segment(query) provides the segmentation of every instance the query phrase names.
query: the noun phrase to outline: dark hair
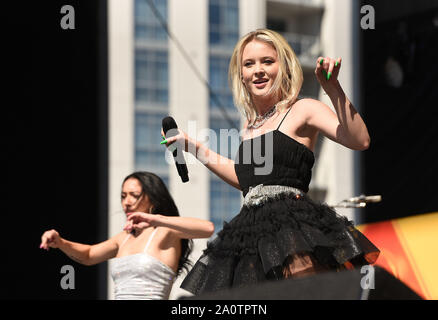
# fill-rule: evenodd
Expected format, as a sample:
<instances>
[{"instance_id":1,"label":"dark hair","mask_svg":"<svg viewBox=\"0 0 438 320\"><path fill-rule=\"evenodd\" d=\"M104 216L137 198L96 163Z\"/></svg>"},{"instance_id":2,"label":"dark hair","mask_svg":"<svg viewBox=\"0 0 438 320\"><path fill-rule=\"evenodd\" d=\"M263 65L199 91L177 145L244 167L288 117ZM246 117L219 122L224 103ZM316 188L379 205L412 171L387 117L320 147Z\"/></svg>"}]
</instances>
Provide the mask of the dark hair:
<instances>
[{"instance_id":1,"label":"dark hair","mask_svg":"<svg viewBox=\"0 0 438 320\"><path fill-rule=\"evenodd\" d=\"M142 193L147 195L153 207L151 213L154 214L158 213L167 216L180 216L178 209L166 186L160 177L150 172L138 171L140 172L135 172L127 176L124 180L122 186L129 179L134 178L138 180L142 187ZM177 274L179 276L183 269L188 270L191 263L188 257L192 250L193 242L191 239L181 239L181 254L178 265Z\"/></svg>"}]
</instances>

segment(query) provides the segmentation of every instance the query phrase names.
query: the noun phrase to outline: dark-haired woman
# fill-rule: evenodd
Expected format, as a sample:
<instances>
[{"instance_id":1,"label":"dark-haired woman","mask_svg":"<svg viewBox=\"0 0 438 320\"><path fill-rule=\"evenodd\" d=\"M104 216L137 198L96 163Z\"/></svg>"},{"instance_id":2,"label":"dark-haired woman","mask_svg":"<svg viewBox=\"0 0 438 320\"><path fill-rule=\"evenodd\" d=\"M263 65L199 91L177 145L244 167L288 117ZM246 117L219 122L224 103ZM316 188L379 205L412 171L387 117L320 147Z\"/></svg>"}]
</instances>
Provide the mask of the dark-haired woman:
<instances>
[{"instance_id":1,"label":"dark-haired woman","mask_svg":"<svg viewBox=\"0 0 438 320\"><path fill-rule=\"evenodd\" d=\"M177 207L162 180L154 174L146 172L136 172L123 179L121 198L123 209L127 215L127 223L123 231L104 242L94 245L89 245L72 242L62 238L56 230L47 231L41 236L41 249L58 248L76 262L86 265L94 265L111 259L111 274L115 283L115 299L146 300L168 299L174 280L189 264L188 257L191 251L191 239L198 238L208 238L214 233L214 227L211 222L194 218L180 217Z\"/></svg>"}]
</instances>

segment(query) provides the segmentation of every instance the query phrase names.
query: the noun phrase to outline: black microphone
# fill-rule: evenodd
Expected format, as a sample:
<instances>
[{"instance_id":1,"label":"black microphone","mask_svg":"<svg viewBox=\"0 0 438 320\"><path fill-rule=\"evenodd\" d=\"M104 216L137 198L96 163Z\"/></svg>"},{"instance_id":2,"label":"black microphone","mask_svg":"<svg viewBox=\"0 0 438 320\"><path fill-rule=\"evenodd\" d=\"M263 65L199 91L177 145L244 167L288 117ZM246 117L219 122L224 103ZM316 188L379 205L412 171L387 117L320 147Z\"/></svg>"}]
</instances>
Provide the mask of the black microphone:
<instances>
[{"instance_id":1,"label":"black microphone","mask_svg":"<svg viewBox=\"0 0 438 320\"><path fill-rule=\"evenodd\" d=\"M188 172L187 166L184 157L182 148L175 147L173 151L169 148L173 155L178 173L181 178L182 182L184 183L189 181ZM165 136L169 138L174 136L178 134L177 128L177 124L173 118L169 116L162 119L162 126ZM169 132L169 135L166 134Z\"/></svg>"}]
</instances>

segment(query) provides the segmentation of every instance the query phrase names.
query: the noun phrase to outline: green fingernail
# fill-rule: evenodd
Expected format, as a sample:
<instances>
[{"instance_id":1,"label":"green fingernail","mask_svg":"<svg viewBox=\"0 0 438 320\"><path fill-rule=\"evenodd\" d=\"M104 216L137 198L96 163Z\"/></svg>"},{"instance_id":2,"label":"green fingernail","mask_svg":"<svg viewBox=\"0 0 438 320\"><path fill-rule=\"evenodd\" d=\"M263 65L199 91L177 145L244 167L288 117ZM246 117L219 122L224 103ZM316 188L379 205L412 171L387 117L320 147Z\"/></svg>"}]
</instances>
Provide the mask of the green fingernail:
<instances>
[{"instance_id":1,"label":"green fingernail","mask_svg":"<svg viewBox=\"0 0 438 320\"><path fill-rule=\"evenodd\" d=\"M167 138L164 136L162 136L162 139L165 140Z\"/></svg>"},{"instance_id":2,"label":"green fingernail","mask_svg":"<svg viewBox=\"0 0 438 320\"><path fill-rule=\"evenodd\" d=\"M167 144L167 140L162 140L164 141L160 142L161 145L166 144Z\"/></svg>"},{"instance_id":3,"label":"green fingernail","mask_svg":"<svg viewBox=\"0 0 438 320\"><path fill-rule=\"evenodd\" d=\"M322 65L324 61L324 59L321 59L320 61L320 65Z\"/></svg>"},{"instance_id":4,"label":"green fingernail","mask_svg":"<svg viewBox=\"0 0 438 320\"><path fill-rule=\"evenodd\" d=\"M337 67L339 63L340 62L336 62L335 65L335 67Z\"/></svg>"},{"instance_id":5,"label":"green fingernail","mask_svg":"<svg viewBox=\"0 0 438 320\"><path fill-rule=\"evenodd\" d=\"M333 73L329 72L327 78L327 80L330 80L332 74Z\"/></svg>"}]
</instances>

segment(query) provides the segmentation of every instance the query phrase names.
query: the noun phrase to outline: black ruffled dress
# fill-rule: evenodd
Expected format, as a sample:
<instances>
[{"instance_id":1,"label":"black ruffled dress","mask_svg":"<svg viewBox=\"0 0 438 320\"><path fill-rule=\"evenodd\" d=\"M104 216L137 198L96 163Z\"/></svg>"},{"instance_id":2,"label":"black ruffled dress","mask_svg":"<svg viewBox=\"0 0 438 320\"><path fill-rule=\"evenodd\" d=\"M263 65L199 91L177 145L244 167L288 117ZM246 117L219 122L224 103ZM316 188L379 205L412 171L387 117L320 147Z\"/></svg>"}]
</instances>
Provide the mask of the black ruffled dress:
<instances>
[{"instance_id":1,"label":"black ruffled dress","mask_svg":"<svg viewBox=\"0 0 438 320\"><path fill-rule=\"evenodd\" d=\"M339 215L327 205L315 202L306 195L311 178L311 171L315 161L313 152L305 146L280 131L279 127L273 131L253 139L243 141L240 146L235 166L236 173L245 198L244 204L239 214L223 227L215 239L208 244L202 255L181 284L182 288L196 295L206 292L245 286L268 280L284 279L284 268L294 257L309 256L316 270L339 270L355 268L374 263L380 252L373 244L344 217ZM272 161L271 166L265 164L259 165L262 156ZM262 150L257 158L257 149Z\"/></svg>"}]
</instances>

